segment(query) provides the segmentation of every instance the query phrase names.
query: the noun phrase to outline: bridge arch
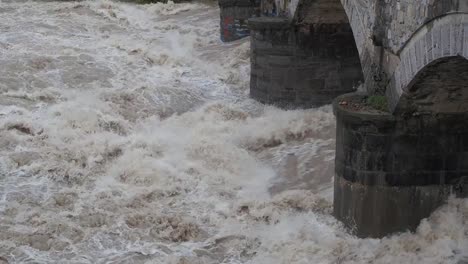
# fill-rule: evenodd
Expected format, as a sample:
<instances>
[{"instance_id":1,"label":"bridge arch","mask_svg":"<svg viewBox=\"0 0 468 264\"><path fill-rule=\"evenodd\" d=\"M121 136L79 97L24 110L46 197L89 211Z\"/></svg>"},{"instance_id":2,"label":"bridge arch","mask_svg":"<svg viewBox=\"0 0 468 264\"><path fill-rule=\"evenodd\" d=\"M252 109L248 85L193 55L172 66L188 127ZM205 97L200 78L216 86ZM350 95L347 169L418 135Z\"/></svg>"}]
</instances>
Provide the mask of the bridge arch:
<instances>
[{"instance_id":1,"label":"bridge arch","mask_svg":"<svg viewBox=\"0 0 468 264\"><path fill-rule=\"evenodd\" d=\"M467 103L464 98L468 98L468 82L467 78L468 60L468 13L450 13L437 18L422 26L402 48L399 57L400 61L393 74L386 90L391 112L400 112L407 108L414 108L419 105L419 110L424 111L430 110L434 112L451 113L464 111L459 104ZM453 97L458 94L458 98Z\"/></svg>"},{"instance_id":2,"label":"bridge arch","mask_svg":"<svg viewBox=\"0 0 468 264\"><path fill-rule=\"evenodd\" d=\"M251 82L251 96L261 102L274 104L285 107L300 107L307 108L331 103L333 99L342 94L354 91L364 80L359 52L351 26L344 8L339 0L287 1L264 0L262 12L266 17L250 19L249 24L252 31Z\"/></svg>"},{"instance_id":3,"label":"bridge arch","mask_svg":"<svg viewBox=\"0 0 468 264\"><path fill-rule=\"evenodd\" d=\"M422 24L414 24L407 26L408 31L394 38L385 21L380 22L389 33L383 44L381 69L389 77L385 89L390 112L354 111L335 103L335 110L337 114L337 145L334 208L334 215L348 226L356 226L357 235L381 237L390 233L416 229L422 219L427 217L438 207L444 203L449 195L453 194L463 197L468 195L468 145L463 143L468 141L468 69L468 18L466 13L451 12L430 17ZM362 102L376 94L368 90L368 94L345 95L339 100ZM393 59L388 61L387 56Z\"/></svg>"},{"instance_id":4,"label":"bridge arch","mask_svg":"<svg viewBox=\"0 0 468 264\"><path fill-rule=\"evenodd\" d=\"M377 14L373 11L378 9L374 1L366 0L334 0L330 1L324 0L296 0L298 3L290 8L292 13L291 18L293 23L300 24L305 22L318 23L329 23L333 21L342 21L349 25L349 29L354 36L353 43L358 52L363 76L363 84L366 89L370 91L378 90L380 86L379 82L385 82L382 77L380 66L382 57L381 54L383 50L381 40L376 37L375 28Z\"/></svg>"}]
</instances>

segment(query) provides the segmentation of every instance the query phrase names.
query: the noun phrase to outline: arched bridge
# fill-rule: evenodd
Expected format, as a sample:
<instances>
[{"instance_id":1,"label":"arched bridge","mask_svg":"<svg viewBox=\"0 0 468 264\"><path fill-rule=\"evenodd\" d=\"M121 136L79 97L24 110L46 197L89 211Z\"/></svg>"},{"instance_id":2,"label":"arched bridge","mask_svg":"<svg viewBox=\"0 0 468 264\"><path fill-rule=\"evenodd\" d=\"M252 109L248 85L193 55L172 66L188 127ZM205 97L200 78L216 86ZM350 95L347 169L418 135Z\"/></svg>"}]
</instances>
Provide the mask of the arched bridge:
<instances>
[{"instance_id":1,"label":"arched bridge","mask_svg":"<svg viewBox=\"0 0 468 264\"><path fill-rule=\"evenodd\" d=\"M364 77L364 83L366 90L373 94L386 94L391 110L394 111L407 105L401 105L403 99L412 98L425 109L429 104L440 108L436 110L455 112L465 103L468 91L463 91L454 87L467 87L468 33L468 0L398 1L360 0L282 0L274 1L277 9L276 14L285 16L296 29L303 31L312 27L317 28L326 25L341 23L349 23L353 33L361 64ZM426 78L436 67L441 76ZM449 105L445 102L436 106L446 96L452 95ZM425 86L424 91L420 91L421 86ZM454 92L462 96L453 96ZM446 80L450 80L450 84L446 84ZM430 92L431 88L438 90Z\"/></svg>"},{"instance_id":2,"label":"arched bridge","mask_svg":"<svg viewBox=\"0 0 468 264\"><path fill-rule=\"evenodd\" d=\"M252 51L251 96L260 101L284 107L308 107L331 103L334 99L334 107L337 120L335 173L334 215L361 236L379 237L395 232L414 229L452 194L465 196L468 192L468 0L385 1L381 0L262 0L259 7L261 16L249 19ZM364 92L352 93L361 84Z\"/></svg>"}]
</instances>

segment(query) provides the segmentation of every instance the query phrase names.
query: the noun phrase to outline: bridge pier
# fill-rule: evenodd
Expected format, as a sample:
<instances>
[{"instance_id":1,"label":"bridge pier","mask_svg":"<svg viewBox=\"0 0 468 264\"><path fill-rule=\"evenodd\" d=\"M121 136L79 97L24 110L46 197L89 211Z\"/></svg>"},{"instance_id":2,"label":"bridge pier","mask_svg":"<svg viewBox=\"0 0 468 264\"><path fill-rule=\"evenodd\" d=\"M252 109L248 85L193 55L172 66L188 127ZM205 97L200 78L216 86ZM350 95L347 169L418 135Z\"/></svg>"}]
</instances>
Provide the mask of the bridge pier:
<instances>
[{"instance_id":1,"label":"bridge pier","mask_svg":"<svg viewBox=\"0 0 468 264\"><path fill-rule=\"evenodd\" d=\"M260 15L260 0L219 0L220 12L221 40L224 42L229 42L237 40L246 37L250 34L247 22L249 18Z\"/></svg>"},{"instance_id":2,"label":"bridge pier","mask_svg":"<svg viewBox=\"0 0 468 264\"><path fill-rule=\"evenodd\" d=\"M251 31L251 78L250 91L251 97L261 102L287 108L309 108L331 103L336 96L354 91L359 83L363 80L359 56L354 42L354 38L349 24L343 23L292 25L287 18L276 17L257 17L249 20Z\"/></svg>"},{"instance_id":3,"label":"bridge pier","mask_svg":"<svg viewBox=\"0 0 468 264\"><path fill-rule=\"evenodd\" d=\"M334 107L337 118L334 209L335 216L362 237L380 237L396 232L416 229L422 219L429 216L436 208L443 204L451 193L464 197L468 195L468 5L457 1L442 0L401 2L373 0L354 1L340 0L313 0L281 1L263 0L263 14L281 17L260 17L250 19L251 35L251 77L250 92L252 97L262 102L289 108L305 108L330 103L336 96L353 91L355 85L364 80L364 87L369 95L348 94L335 100ZM373 105L369 98L385 99L385 107Z\"/></svg>"},{"instance_id":4,"label":"bridge pier","mask_svg":"<svg viewBox=\"0 0 468 264\"><path fill-rule=\"evenodd\" d=\"M435 115L431 114L415 116L400 116L376 110L369 106L365 94L348 94L337 98L333 103L337 121L337 131L335 170L334 214L360 237L381 237L395 232L414 231L422 219L428 217L434 210L445 202L450 194L463 195L468 194L468 113Z\"/></svg>"}]
</instances>

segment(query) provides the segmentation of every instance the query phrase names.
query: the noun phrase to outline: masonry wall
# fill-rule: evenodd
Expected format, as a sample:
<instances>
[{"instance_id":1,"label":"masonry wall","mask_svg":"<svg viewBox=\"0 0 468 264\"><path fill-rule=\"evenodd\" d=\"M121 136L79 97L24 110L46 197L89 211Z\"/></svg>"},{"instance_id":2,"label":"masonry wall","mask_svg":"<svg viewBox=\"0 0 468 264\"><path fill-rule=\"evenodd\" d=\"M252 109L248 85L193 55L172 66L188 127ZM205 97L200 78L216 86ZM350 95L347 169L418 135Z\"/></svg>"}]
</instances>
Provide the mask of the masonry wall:
<instances>
[{"instance_id":1,"label":"masonry wall","mask_svg":"<svg viewBox=\"0 0 468 264\"><path fill-rule=\"evenodd\" d=\"M291 26L287 19L262 17L250 20L252 33L251 44L251 84L250 91L252 97L262 102L289 108L305 108L329 104L338 95L352 91L362 80L362 74L358 54L355 46L351 29L348 24L330 24Z\"/></svg>"},{"instance_id":2,"label":"masonry wall","mask_svg":"<svg viewBox=\"0 0 468 264\"><path fill-rule=\"evenodd\" d=\"M354 101L360 106L366 99L360 95L348 95L337 99L335 106L337 120L335 173L334 214L349 227L354 229L359 237L381 237L395 232L414 231L422 219L427 217L438 207L443 204L451 193L466 197L468 193L468 130L467 113L459 114L404 116L397 116L364 108L353 108ZM347 106L339 105L341 101L347 101Z\"/></svg>"},{"instance_id":3,"label":"masonry wall","mask_svg":"<svg viewBox=\"0 0 468 264\"><path fill-rule=\"evenodd\" d=\"M381 35L384 46L389 48L393 53L399 53L400 50L418 29L429 21L446 14L458 12L463 13L463 12L468 13L468 1L464 0L429 0L427 1L388 1L384 4L380 4L376 21L377 28L376 33ZM375 3L378 5L379 1Z\"/></svg>"},{"instance_id":4,"label":"masonry wall","mask_svg":"<svg viewBox=\"0 0 468 264\"><path fill-rule=\"evenodd\" d=\"M397 106L394 111L397 115L403 114L411 115L419 113L463 113L468 112L468 60L460 56L452 56L450 57L444 57L434 61L418 72L408 86L405 93L401 97Z\"/></svg>"}]
</instances>

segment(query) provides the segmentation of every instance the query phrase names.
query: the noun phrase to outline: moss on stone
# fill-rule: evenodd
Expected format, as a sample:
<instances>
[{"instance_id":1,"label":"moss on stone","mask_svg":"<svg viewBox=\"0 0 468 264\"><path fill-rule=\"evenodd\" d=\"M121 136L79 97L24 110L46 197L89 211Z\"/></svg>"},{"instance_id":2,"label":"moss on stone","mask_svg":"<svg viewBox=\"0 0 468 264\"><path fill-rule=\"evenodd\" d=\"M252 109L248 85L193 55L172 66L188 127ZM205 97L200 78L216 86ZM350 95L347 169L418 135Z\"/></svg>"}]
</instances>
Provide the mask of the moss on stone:
<instances>
[{"instance_id":1,"label":"moss on stone","mask_svg":"<svg viewBox=\"0 0 468 264\"><path fill-rule=\"evenodd\" d=\"M366 101L367 105L377 110L388 112L388 104L386 96L378 95L372 95L374 96L369 96Z\"/></svg>"}]
</instances>

